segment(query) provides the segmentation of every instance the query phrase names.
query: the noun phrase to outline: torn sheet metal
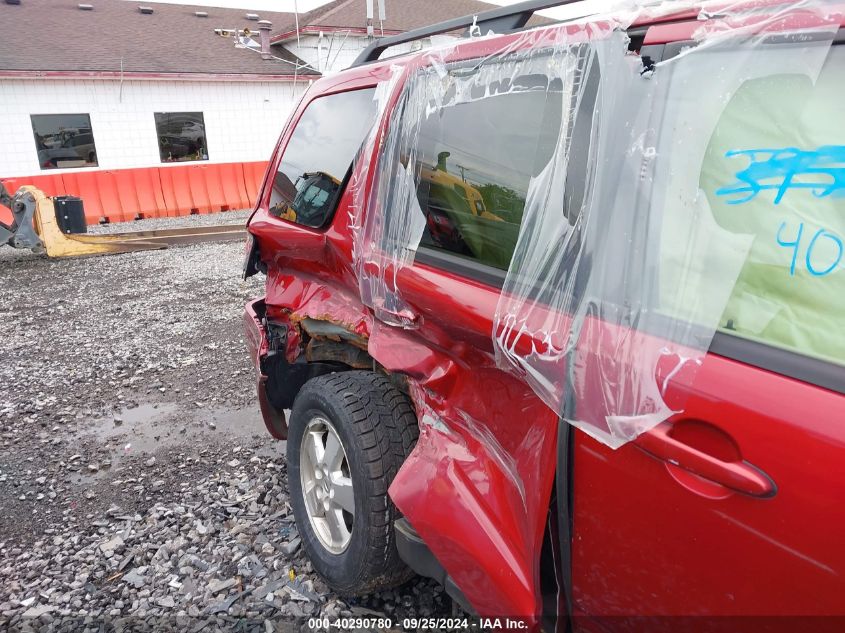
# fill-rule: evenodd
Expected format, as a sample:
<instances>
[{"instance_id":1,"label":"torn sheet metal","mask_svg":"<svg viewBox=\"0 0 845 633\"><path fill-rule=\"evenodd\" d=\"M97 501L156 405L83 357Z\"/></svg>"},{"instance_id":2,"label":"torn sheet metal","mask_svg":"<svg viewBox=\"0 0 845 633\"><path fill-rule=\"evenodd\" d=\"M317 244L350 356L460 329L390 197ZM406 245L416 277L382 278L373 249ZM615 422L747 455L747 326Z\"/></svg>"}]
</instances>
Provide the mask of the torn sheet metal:
<instances>
[{"instance_id":1,"label":"torn sheet metal","mask_svg":"<svg viewBox=\"0 0 845 633\"><path fill-rule=\"evenodd\" d=\"M514 369L561 418L615 449L672 416L684 403L663 401L664 388L671 378L689 383L707 352L750 249L753 237L722 228L716 221L699 182L704 155L722 110L745 81L791 71L815 81L840 21L820 10L801 22L802 36L784 36L782 30L794 13L760 17L751 22L730 14L732 30L724 29L725 18L703 25L696 34L699 44L647 71L604 41L592 41L581 79L576 78L574 106L561 128L557 151L542 173L531 182L518 241L497 310L494 337L499 362ZM572 182L577 161L586 163L585 177Z\"/></svg>"},{"instance_id":2,"label":"torn sheet metal","mask_svg":"<svg viewBox=\"0 0 845 633\"><path fill-rule=\"evenodd\" d=\"M480 614L516 615L532 622L539 611L539 558L555 469L557 418L520 378L496 366L490 334L498 290L481 288L472 305L455 306L456 297L445 278L420 276L413 262L427 221L417 197L420 182L446 181L437 159L420 141L424 121L435 121L443 110L460 108L463 104L517 94L540 94L539 105L554 100L553 112L559 112L566 97L564 79L580 61L577 52L591 35L612 38L621 51L628 40L610 24L568 30L552 29L510 37L507 51L493 48L482 39L478 45L486 61L463 61L452 47L423 55L393 73L391 89L380 90L380 106L387 114L362 151L352 184L356 201L351 218L361 299L374 313L367 351L386 371L406 375L420 424L420 439L390 487L390 496ZM452 216L474 253L507 267L507 259L469 231L484 221L500 221L474 214L472 218ZM449 327L444 321L474 323L473 330ZM546 143L550 154L556 133Z\"/></svg>"},{"instance_id":3,"label":"torn sheet metal","mask_svg":"<svg viewBox=\"0 0 845 633\"><path fill-rule=\"evenodd\" d=\"M452 352L436 351L419 335L420 331L384 326L371 341L371 353L391 363L385 369L406 374L421 432L415 448L388 489L392 500L426 543L479 614L506 614L532 622L539 611L539 555L554 473L558 420L522 381L496 367L492 356L451 341ZM529 427L513 423L516 419L532 419Z\"/></svg>"}]
</instances>

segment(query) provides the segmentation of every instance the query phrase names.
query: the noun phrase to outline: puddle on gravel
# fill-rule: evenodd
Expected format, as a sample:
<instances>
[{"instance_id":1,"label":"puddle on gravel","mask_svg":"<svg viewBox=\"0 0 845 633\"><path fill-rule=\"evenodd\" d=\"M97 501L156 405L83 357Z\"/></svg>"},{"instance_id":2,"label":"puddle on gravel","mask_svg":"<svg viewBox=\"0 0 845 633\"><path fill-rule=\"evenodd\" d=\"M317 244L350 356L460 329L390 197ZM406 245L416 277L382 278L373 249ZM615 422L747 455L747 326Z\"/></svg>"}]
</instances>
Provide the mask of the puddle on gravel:
<instances>
[{"instance_id":1,"label":"puddle on gravel","mask_svg":"<svg viewBox=\"0 0 845 633\"><path fill-rule=\"evenodd\" d=\"M112 416L107 416L88 428L80 440L94 442L102 448L111 464L95 473L76 473L76 483L85 483L98 479L107 473L121 470L123 461L130 456L146 458L164 449L185 446L187 451L199 451L205 443L210 445L223 443L259 446L254 449L256 455L266 457L277 454L285 445L275 441L269 436L257 407L234 409L223 407L212 407L187 410L174 403L154 403L125 409Z\"/></svg>"},{"instance_id":2,"label":"puddle on gravel","mask_svg":"<svg viewBox=\"0 0 845 633\"><path fill-rule=\"evenodd\" d=\"M151 452L168 443L166 438L170 438L174 431L179 435L178 430L159 427L156 423L177 412L180 407L170 403L162 404L145 404L133 408L125 409L115 416L102 419L92 431L98 442L108 444L115 440L126 438L128 448L124 452ZM122 420L121 424L115 424L116 419Z\"/></svg>"}]
</instances>

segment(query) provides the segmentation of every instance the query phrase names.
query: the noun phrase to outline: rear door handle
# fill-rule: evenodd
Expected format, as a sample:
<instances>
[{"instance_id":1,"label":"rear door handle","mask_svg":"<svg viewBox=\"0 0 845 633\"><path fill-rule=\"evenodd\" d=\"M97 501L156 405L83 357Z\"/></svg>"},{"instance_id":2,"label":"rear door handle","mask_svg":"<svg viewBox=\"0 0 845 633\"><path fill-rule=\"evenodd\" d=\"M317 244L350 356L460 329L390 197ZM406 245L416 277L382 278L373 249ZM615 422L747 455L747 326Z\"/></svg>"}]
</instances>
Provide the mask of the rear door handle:
<instances>
[{"instance_id":1,"label":"rear door handle","mask_svg":"<svg viewBox=\"0 0 845 633\"><path fill-rule=\"evenodd\" d=\"M761 470L746 461L724 461L697 449L672 437L670 433L673 425L668 422L663 422L637 438L634 445L656 458L667 462L727 488L750 496L764 498L776 495L776 486L769 476Z\"/></svg>"}]
</instances>

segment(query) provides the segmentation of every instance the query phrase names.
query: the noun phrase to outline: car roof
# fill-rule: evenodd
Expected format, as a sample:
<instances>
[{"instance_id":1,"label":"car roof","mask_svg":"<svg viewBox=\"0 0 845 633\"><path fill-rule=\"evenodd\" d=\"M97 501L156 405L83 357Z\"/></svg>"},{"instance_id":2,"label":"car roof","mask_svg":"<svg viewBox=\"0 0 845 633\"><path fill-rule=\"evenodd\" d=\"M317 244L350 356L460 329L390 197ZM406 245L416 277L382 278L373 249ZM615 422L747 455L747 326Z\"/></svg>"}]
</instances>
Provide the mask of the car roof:
<instances>
[{"instance_id":1,"label":"car roof","mask_svg":"<svg viewBox=\"0 0 845 633\"><path fill-rule=\"evenodd\" d=\"M701 15L708 15L715 20L736 12L753 12L759 16L776 13L791 6L810 12L818 4L811 2L798 3L793 0L745 0L738 2L719 0L708 2L686 2L674 0L665 0L659 4L644 5L628 29L630 33L638 33L644 37L643 44L663 43L690 39L693 32L707 22L700 19ZM354 66L316 81L310 93L313 95L358 88L364 85L371 85L389 77L391 67L407 65L432 49L423 49ZM613 12L588 16L536 26L529 29L492 35L482 39L492 48L500 38L503 42L513 39L515 33L556 29L569 25L591 23L614 16ZM464 48L476 45L478 38L456 39L450 49L459 52ZM842 11L845 17L845 4L824 5L830 10L837 9Z\"/></svg>"}]
</instances>

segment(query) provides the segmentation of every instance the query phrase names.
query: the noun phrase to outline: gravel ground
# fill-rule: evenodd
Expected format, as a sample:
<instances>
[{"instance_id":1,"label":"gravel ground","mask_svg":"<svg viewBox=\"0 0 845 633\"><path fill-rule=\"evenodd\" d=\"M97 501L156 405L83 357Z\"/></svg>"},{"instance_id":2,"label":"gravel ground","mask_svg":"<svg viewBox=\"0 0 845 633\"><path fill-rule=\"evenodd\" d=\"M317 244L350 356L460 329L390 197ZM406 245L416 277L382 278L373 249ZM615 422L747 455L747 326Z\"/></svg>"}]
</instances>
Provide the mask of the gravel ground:
<instances>
[{"instance_id":1,"label":"gravel ground","mask_svg":"<svg viewBox=\"0 0 845 633\"><path fill-rule=\"evenodd\" d=\"M303 555L288 501L283 442L274 442L265 431L255 401L252 370L242 339L240 317L245 300L262 292L263 277L241 281L242 243L208 244L115 256L55 261L5 247L0 250L0 522L0 630L100 631L104 622L130 630L297 630L291 616L387 615L394 618L452 614L453 604L435 583L418 579L400 588L361 598L338 597L321 581ZM210 222L208 215L131 223L134 230ZM242 222L247 212L229 212L225 220Z\"/></svg>"}]
</instances>

